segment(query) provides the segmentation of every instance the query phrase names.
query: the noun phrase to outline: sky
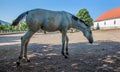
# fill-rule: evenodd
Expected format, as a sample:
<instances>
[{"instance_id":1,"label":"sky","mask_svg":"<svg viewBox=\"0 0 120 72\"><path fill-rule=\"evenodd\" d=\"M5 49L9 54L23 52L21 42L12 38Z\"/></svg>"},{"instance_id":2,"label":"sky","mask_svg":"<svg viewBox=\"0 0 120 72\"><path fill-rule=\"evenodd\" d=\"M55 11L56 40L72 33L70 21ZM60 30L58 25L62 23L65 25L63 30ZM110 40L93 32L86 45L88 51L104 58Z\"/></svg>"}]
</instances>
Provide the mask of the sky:
<instances>
[{"instance_id":1,"label":"sky","mask_svg":"<svg viewBox=\"0 0 120 72\"><path fill-rule=\"evenodd\" d=\"M33 9L39 8L51 10L58 11L66 11L70 13L75 15L77 14L79 10L84 8L88 10L92 18L95 19L101 15L103 13L109 10L120 7L120 0L1 0L0 3L0 20L7 21L5 22L9 22L11 23L16 17L17 19L17 16L26 11Z\"/></svg>"}]
</instances>

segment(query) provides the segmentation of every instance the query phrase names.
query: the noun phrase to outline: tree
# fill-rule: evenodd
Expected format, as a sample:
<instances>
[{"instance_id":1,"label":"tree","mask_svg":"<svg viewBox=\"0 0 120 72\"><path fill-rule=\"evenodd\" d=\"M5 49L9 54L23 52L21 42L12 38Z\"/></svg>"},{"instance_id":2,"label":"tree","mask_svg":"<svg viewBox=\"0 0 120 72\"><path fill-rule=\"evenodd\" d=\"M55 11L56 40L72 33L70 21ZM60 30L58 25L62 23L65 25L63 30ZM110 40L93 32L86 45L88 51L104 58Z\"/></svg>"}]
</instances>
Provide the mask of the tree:
<instances>
[{"instance_id":1,"label":"tree","mask_svg":"<svg viewBox=\"0 0 120 72\"><path fill-rule=\"evenodd\" d=\"M6 30L4 31L11 30L28 30L28 25L27 27L26 21L22 22L18 25L19 26L14 27L10 24L0 24L0 30Z\"/></svg>"},{"instance_id":2,"label":"tree","mask_svg":"<svg viewBox=\"0 0 120 72\"><path fill-rule=\"evenodd\" d=\"M12 27L12 30L20 30L21 31L28 30L28 25L27 27L26 21L22 21L24 22L21 22L18 26Z\"/></svg>"},{"instance_id":3,"label":"tree","mask_svg":"<svg viewBox=\"0 0 120 72\"><path fill-rule=\"evenodd\" d=\"M28 30L28 25L27 27L26 21L23 21L23 22L19 24L19 29L22 30Z\"/></svg>"},{"instance_id":4,"label":"tree","mask_svg":"<svg viewBox=\"0 0 120 72\"><path fill-rule=\"evenodd\" d=\"M4 30L5 28L5 26L1 24L0 25L0 30Z\"/></svg>"},{"instance_id":5,"label":"tree","mask_svg":"<svg viewBox=\"0 0 120 72\"><path fill-rule=\"evenodd\" d=\"M10 30L11 27L10 24L6 24L4 25L5 29L3 30Z\"/></svg>"},{"instance_id":6,"label":"tree","mask_svg":"<svg viewBox=\"0 0 120 72\"><path fill-rule=\"evenodd\" d=\"M87 9L84 8L80 10L79 11L76 16L84 21L86 21L84 22L90 26L94 25L93 24L93 20L90 15Z\"/></svg>"}]
</instances>

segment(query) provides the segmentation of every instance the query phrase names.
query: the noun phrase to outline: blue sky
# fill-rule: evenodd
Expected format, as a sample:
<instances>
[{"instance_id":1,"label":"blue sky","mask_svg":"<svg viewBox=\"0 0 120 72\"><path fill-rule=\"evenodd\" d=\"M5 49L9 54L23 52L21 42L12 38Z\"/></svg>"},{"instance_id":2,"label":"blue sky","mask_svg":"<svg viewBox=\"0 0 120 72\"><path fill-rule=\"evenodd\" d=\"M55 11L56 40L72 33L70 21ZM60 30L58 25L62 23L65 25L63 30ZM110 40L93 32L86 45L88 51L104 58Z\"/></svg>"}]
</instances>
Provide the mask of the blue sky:
<instances>
[{"instance_id":1,"label":"blue sky","mask_svg":"<svg viewBox=\"0 0 120 72\"><path fill-rule=\"evenodd\" d=\"M47 9L51 10L60 11L67 11L75 15L76 15L76 14L80 9L85 8L88 10L92 18L95 19L103 13L108 10L112 10L111 9L120 7L120 0L1 0L0 3L0 20L3 20L11 23L17 16L23 12L25 12L25 11L37 8Z\"/></svg>"}]
</instances>

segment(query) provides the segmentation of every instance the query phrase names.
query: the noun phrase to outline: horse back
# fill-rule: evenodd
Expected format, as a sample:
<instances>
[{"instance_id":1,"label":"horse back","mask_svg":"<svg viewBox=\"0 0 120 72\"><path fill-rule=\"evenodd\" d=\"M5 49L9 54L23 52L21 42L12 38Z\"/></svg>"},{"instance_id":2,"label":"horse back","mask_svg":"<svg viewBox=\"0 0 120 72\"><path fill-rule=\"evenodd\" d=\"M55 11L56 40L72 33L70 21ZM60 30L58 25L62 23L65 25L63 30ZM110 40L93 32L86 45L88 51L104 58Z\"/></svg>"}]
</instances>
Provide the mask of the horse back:
<instances>
[{"instance_id":1,"label":"horse back","mask_svg":"<svg viewBox=\"0 0 120 72\"><path fill-rule=\"evenodd\" d=\"M66 13L63 11L53 11L41 9L34 9L36 10L31 10L27 17L26 18L27 23L28 21L29 26L34 26L35 29L37 26L38 29L41 28L44 30L49 31L54 31L62 29L64 27L68 27L70 23L69 22L68 17L66 17Z\"/></svg>"}]
</instances>

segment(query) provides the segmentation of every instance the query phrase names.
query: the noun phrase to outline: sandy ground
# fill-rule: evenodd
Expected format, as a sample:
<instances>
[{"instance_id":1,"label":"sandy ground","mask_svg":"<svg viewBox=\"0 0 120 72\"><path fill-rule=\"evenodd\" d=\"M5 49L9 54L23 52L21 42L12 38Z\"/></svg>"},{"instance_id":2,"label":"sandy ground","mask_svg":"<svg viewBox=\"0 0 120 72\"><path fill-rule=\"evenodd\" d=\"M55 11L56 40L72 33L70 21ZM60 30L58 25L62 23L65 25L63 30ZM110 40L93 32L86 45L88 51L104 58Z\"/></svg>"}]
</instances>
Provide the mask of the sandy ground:
<instances>
[{"instance_id":1,"label":"sandy ground","mask_svg":"<svg viewBox=\"0 0 120 72\"><path fill-rule=\"evenodd\" d=\"M4 35L0 35L0 72L120 72L120 30L103 30L101 31L93 31L94 42L93 44L89 44L88 42L81 32L72 33L68 33L69 39L69 57L70 58L66 59L61 55L61 34L59 33L49 33L45 34L41 33L36 33L31 39L28 48L28 55L31 61L32 62L28 63L24 60L23 60L21 65L19 69L16 69L16 61L20 53L20 38L25 34L18 34Z\"/></svg>"}]
</instances>

